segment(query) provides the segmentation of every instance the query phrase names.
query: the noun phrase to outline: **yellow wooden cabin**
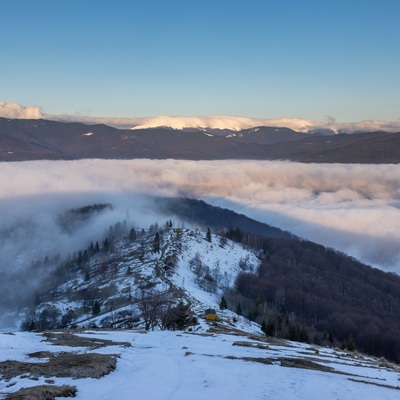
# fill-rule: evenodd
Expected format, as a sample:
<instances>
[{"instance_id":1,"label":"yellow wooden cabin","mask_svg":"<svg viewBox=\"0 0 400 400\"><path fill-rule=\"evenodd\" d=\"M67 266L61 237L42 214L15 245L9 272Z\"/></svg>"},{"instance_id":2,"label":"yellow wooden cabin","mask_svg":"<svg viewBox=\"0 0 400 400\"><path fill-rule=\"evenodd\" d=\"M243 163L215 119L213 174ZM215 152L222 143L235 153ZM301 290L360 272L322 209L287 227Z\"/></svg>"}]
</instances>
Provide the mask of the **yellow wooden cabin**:
<instances>
[{"instance_id":1,"label":"yellow wooden cabin","mask_svg":"<svg viewBox=\"0 0 400 400\"><path fill-rule=\"evenodd\" d=\"M212 308L205 310L205 319L208 321L216 321L217 317L215 309L210 309Z\"/></svg>"}]
</instances>

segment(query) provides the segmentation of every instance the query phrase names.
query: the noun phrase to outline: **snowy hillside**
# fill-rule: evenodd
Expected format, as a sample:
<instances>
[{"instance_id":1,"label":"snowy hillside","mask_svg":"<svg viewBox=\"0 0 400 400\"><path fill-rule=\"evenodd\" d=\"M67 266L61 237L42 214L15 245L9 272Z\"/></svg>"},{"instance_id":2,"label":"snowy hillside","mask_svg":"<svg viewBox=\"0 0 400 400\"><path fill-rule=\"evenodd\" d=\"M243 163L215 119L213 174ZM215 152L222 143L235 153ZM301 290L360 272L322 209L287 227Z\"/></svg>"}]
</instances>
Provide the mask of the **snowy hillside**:
<instances>
[{"instance_id":1,"label":"snowy hillside","mask_svg":"<svg viewBox=\"0 0 400 400\"><path fill-rule=\"evenodd\" d=\"M398 399L400 387L400 367L383 360L314 345L297 343L265 336L258 325L228 310L219 310L218 306L224 289L232 287L239 271L256 271L260 261L252 250L225 238L200 230L168 227L143 234L129 240L124 237L108 243L110 251L100 250L74 268L56 270L56 275L68 278L48 295L26 318L32 324L49 324L57 329L40 333L9 331L0 332L0 398L11 399L38 398L47 392L46 399L73 397L83 400L139 399L297 399L352 400L356 398L371 399ZM205 321L204 312L206 308L216 308L218 317L216 321ZM184 324L170 316L176 313L183 318ZM61 324L75 329L58 329Z\"/></svg>"},{"instance_id":2,"label":"snowy hillside","mask_svg":"<svg viewBox=\"0 0 400 400\"><path fill-rule=\"evenodd\" d=\"M129 241L125 238L117 239L108 244L109 250L93 251L89 250L81 253L76 262L69 262L57 268L47 281L64 279L59 286L39 296L36 308L21 314L17 326L8 325L9 329L16 330L21 324L29 329L48 329L72 327L118 327L123 328L142 327L141 308L145 299L164 295L164 303L168 302L171 306L180 301L190 305L194 317L203 317L204 309L218 306L223 290L232 287L236 278L240 271L256 271L260 261L251 249L247 249L240 244L216 235L206 238L207 232L198 230L179 228L169 228L139 236L136 240ZM93 312L94 303L99 310ZM159 237L156 249L155 236Z\"/></svg>"},{"instance_id":3,"label":"snowy hillside","mask_svg":"<svg viewBox=\"0 0 400 400\"><path fill-rule=\"evenodd\" d=\"M201 303L206 307L217 307L219 303L223 289L233 287L235 279L240 271L248 271L252 272L256 270L260 262L253 252L230 240L223 240L221 244L221 237L213 234L210 242L205 239L205 233L200 231L185 230L182 236L180 246L181 253L174 273L171 278L175 285L182 288L192 297ZM199 275L205 275L209 273L214 280L215 285L209 283L208 286L215 286L207 288L207 280L199 279Z\"/></svg>"}]
</instances>

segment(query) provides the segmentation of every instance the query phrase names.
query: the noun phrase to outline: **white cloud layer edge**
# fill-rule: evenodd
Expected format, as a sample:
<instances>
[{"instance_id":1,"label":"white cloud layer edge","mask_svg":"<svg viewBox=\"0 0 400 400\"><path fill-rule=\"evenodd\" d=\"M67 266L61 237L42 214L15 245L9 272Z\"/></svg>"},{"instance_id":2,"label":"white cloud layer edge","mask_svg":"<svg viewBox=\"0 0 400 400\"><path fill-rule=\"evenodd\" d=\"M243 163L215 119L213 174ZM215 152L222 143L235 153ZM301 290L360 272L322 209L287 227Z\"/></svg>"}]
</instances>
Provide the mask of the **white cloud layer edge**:
<instances>
[{"instance_id":1,"label":"white cloud layer edge","mask_svg":"<svg viewBox=\"0 0 400 400\"><path fill-rule=\"evenodd\" d=\"M382 269L400 272L400 250L398 244L400 240L400 171L397 165L306 164L275 161L236 161L122 160L80 160L76 161L38 161L14 163L0 163L0 178L3 183L0 192L0 203L4 227L25 215L40 215L45 211L55 213L57 208L77 207L100 202L109 202L121 209L122 215L132 206L132 215L138 208L137 193L144 193L163 196L184 196L204 199L213 204L232 209L258 220L290 231L300 236L337 249ZM51 243L55 241L56 235L51 235Z\"/></svg>"}]
</instances>

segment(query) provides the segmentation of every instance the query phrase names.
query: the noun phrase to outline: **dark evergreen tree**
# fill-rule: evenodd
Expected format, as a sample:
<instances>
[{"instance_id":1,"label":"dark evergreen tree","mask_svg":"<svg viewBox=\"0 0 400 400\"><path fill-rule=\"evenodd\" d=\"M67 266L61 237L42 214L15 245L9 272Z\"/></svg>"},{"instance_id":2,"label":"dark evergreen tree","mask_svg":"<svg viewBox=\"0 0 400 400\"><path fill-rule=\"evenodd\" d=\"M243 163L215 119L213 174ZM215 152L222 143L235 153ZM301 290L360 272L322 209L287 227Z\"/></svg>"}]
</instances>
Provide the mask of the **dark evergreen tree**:
<instances>
[{"instance_id":1,"label":"dark evergreen tree","mask_svg":"<svg viewBox=\"0 0 400 400\"><path fill-rule=\"evenodd\" d=\"M242 315L242 307L240 302L237 304L236 311L235 310L236 314L241 315Z\"/></svg>"},{"instance_id":2,"label":"dark evergreen tree","mask_svg":"<svg viewBox=\"0 0 400 400\"><path fill-rule=\"evenodd\" d=\"M135 230L133 227L130 231L129 238L130 241L135 241L137 239L137 235Z\"/></svg>"},{"instance_id":3,"label":"dark evergreen tree","mask_svg":"<svg viewBox=\"0 0 400 400\"><path fill-rule=\"evenodd\" d=\"M179 329L183 329L190 325L191 317L190 304L185 304L181 301L175 306L171 306L169 309L162 313L161 317L162 329L168 329L172 330Z\"/></svg>"},{"instance_id":4,"label":"dark evergreen tree","mask_svg":"<svg viewBox=\"0 0 400 400\"><path fill-rule=\"evenodd\" d=\"M206 240L210 242L212 241L212 238L210 228L208 228L207 231L206 236Z\"/></svg>"},{"instance_id":5,"label":"dark evergreen tree","mask_svg":"<svg viewBox=\"0 0 400 400\"><path fill-rule=\"evenodd\" d=\"M108 251L110 246L108 238L105 238L103 242L103 251L107 252Z\"/></svg>"},{"instance_id":6,"label":"dark evergreen tree","mask_svg":"<svg viewBox=\"0 0 400 400\"><path fill-rule=\"evenodd\" d=\"M224 296L222 296L219 306L221 310L227 309L228 308L226 300Z\"/></svg>"},{"instance_id":7,"label":"dark evergreen tree","mask_svg":"<svg viewBox=\"0 0 400 400\"><path fill-rule=\"evenodd\" d=\"M248 319L252 321L256 321L257 318L259 313L258 314L258 309L256 305L253 305L253 306L250 310L248 314Z\"/></svg>"},{"instance_id":8,"label":"dark evergreen tree","mask_svg":"<svg viewBox=\"0 0 400 400\"><path fill-rule=\"evenodd\" d=\"M158 232L157 231L154 237L153 244L153 251L155 252L159 252L160 250L160 236Z\"/></svg>"},{"instance_id":9,"label":"dark evergreen tree","mask_svg":"<svg viewBox=\"0 0 400 400\"><path fill-rule=\"evenodd\" d=\"M88 252L91 257L95 252L95 249L93 243L92 241L89 247L89 252Z\"/></svg>"},{"instance_id":10,"label":"dark evergreen tree","mask_svg":"<svg viewBox=\"0 0 400 400\"><path fill-rule=\"evenodd\" d=\"M356 344L353 336L350 334L346 340L344 344L344 348L349 351L354 352L356 349Z\"/></svg>"},{"instance_id":11,"label":"dark evergreen tree","mask_svg":"<svg viewBox=\"0 0 400 400\"><path fill-rule=\"evenodd\" d=\"M100 314L101 308L100 304L98 300L97 299L94 303L93 307L92 308L92 313L93 315L97 315Z\"/></svg>"},{"instance_id":12,"label":"dark evergreen tree","mask_svg":"<svg viewBox=\"0 0 400 400\"><path fill-rule=\"evenodd\" d=\"M315 334L314 336L313 343L320 346L322 342L321 341L320 336L319 338L318 334Z\"/></svg>"},{"instance_id":13,"label":"dark evergreen tree","mask_svg":"<svg viewBox=\"0 0 400 400\"><path fill-rule=\"evenodd\" d=\"M77 263L79 267L82 263L83 261L83 256L82 251L79 251L78 254L77 259Z\"/></svg>"},{"instance_id":14,"label":"dark evergreen tree","mask_svg":"<svg viewBox=\"0 0 400 400\"><path fill-rule=\"evenodd\" d=\"M261 328L262 332L265 332L263 333L267 334L267 325L265 320L264 318L261 324Z\"/></svg>"},{"instance_id":15,"label":"dark evergreen tree","mask_svg":"<svg viewBox=\"0 0 400 400\"><path fill-rule=\"evenodd\" d=\"M240 227L232 228L232 227L227 231L226 236L227 238L237 242L241 242L243 238L243 235L241 231Z\"/></svg>"},{"instance_id":16,"label":"dark evergreen tree","mask_svg":"<svg viewBox=\"0 0 400 400\"><path fill-rule=\"evenodd\" d=\"M331 348L334 342L333 332L332 334L332 332L329 333L329 338L328 338Z\"/></svg>"},{"instance_id":17,"label":"dark evergreen tree","mask_svg":"<svg viewBox=\"0 0 400 400\"><path fill-rule=\"evenodd\" d=\"M84 263L88 262L89 258L88 251L85 249L83 253L83 261Z\"/></svg>"}]
</instances>

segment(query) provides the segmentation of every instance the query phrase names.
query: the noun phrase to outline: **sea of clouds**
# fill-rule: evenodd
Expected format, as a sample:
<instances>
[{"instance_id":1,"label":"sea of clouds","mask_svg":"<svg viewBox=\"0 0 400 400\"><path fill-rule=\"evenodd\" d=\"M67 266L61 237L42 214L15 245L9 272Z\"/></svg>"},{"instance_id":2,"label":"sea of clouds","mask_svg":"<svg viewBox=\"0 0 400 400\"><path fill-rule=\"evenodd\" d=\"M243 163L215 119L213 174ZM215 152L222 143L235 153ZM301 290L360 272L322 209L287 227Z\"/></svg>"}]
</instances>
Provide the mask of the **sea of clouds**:
<instances>
[{"instance_id":1,"label":"sea of clouds","mask_svg":"<svg viewBox=\"0 0 400 400\"><path fill-rule=\"evenodd\" d=\"M100 235L109 224L128 215L138 226L154 222L158 218L157 213L140 195L183 196L204 199L212 204L232 209L261 221L292 232L303 237L347 253L369 264L385 270L400 273L400 167L396 165L306 164L278 161L236 161L124 160L79 160L75 161L36 161L9 163L0 163L0 204L1 230L6 231L17 224L18 229L11 229L12 242L4 240L0 244L0 252L4 259L26 261L25 252L30 249L77 250L84 240L93 240L95 235ZM114 206L114 210L89 224L80 233L80 237L72 237L59 231L56 222L56 217L65 209L109 201Z\"/></svg>"}]
</instances>

